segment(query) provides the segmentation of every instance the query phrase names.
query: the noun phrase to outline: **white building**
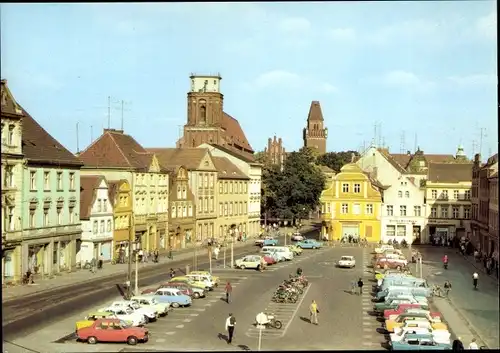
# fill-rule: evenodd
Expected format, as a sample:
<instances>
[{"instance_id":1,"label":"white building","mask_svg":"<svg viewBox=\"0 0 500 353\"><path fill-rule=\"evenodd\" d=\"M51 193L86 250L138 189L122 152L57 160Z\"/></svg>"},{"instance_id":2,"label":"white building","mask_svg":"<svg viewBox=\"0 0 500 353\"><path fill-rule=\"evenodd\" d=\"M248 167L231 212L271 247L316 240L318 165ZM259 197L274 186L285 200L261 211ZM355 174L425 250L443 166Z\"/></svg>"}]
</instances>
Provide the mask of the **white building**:
<instances>
[{"instance_id":1,"label":"white building","mask_svg":"<svg viewBox=\"0 0 500 353\"><path fill-rule=\"evenodd\" d=\"M357 163L364 171L369 173L382 184L390 187L384 191L383 200L381 226L381 240L384 242L395 239L399 242L404 239L409 243L420 240L422 232L426 228L425 191L420 188L419 182L413 177L408 176L406 170L394 159L385 151L372 146L366 150L357 162Z\"/></svg>"},{"instance_id":2,"label":"white building","mask_svg":"<svg viewBox=\"0 0 500 353\"><path fill-rule=\"evenodd\" d=\"M248 190L248 233L247 235L252 237L258 235L260 229L261 207L261 189L262 169L262 165L249 158L224 147L213 144L204 143L199 146L201 148L208 148L211 154L216 157L226 157L250 178Z\"/></svg>"},{"instance_id":3,"label":"white building","mask_svg":"<svg viewBox=\"0 0 500 353\"><path fill-rule=\"evenodd\" d=\"M77 260L83 264L88 261L89 262L94 258L98 259L101 254L104 261L112 260L113 254L113 233L114 225L112 205L110 201L108 185L106 179L102 176L96 176L88 175L86 176L81 176L80 217L82 225L82 241L80 250L77 256Z\"/></svg>"}]
</instances>

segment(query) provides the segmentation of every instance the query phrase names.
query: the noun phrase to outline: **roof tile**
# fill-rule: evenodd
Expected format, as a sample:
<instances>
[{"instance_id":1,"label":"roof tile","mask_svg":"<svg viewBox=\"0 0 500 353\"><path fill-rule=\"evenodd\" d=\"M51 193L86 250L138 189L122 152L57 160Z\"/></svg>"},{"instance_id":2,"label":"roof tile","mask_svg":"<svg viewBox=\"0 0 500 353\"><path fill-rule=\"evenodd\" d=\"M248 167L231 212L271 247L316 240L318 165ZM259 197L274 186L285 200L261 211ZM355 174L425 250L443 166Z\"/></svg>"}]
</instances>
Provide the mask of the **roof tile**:
<instances>
[{"instance_id":1,"label":"roof tile","mask_svg":"<svg viewBox=\"0 0 500 353\"><path fill-rule=\"evenodd\" d=\"M311 104L308 116L308 121L324 121L324 120L321 108L320 103L319 101L312 101Z\"/></svg>"},{"instance_id":2,"label":"roof tile","mask_svg":"<svg viewBox=\"0 0 500 353\"><path fill-rule=\"evenodd\" d=\"M218 177L221 179L242 179L247 180L250 178L244 173L235 165L228 159L225 157L211 157L218 172Z\"/></svg>"},{"instance_id":3,"label":"roof tile","mask_svg":"<svg viewBox=\"0 0 500 353\"><path fill-rule=\"evenodd\" d=\"M473 164L471 163L430 163L428 171L428 181L436 183L454 183L472 181L472 170Z\"/></svg>"},{"instance_id":4,"label":"roof tile","mask_svg":"<svg viewBox=\"0 0 500 353\"><path fill-rule=\"evenodd\" d=\"M96 190L99 186L104 177L96 175L86 175L80 177L80 219L84 220L88 220L90 218L91 210L93 204L96 196Z\"/></svg>"},{"instance_id":5,"label":"roof tile","mask_svg":"<svg viewBox=\"0 0 500 353\"><path fill-rule=\"evenodd\" d=\"M253 154L253 150L246 137L243 131L239 122L234 118L227 113L223 112L222 123L222 127L225 131L225 137L226 142L230 144L232 143L249 151Z\"/></svg>"},{"instance_id":6,"label":"roof tile","mask_svg":"<svg viewBox=\"0 0 500 353\"><path fill-rule=\"evenodd\" d=\"M180 148L182 149L174 148L146 148L147 151L155 154L157 158L159 163L163 168L170 169L175 168L179 166L185 166L189 170L194 170L198 169L201 162L204 157L209 153L207 148Z\"/></svg>"}]
</instances>

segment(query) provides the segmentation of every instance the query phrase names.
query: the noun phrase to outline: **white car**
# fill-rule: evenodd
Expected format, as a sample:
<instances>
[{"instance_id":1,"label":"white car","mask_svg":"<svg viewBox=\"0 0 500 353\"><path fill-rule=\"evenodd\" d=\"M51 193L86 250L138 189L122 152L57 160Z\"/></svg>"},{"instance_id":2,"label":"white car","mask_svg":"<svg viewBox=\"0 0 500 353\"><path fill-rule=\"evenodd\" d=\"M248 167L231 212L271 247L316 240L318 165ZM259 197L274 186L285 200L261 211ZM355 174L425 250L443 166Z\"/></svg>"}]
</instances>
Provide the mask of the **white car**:
<instances>
[{"instance_id":1,"label":"white car","mask_svg":"<svg viewBox=\"0 0 500 353\"><path fill-rule=\"evenodd\" d=\"M156 312L158 312L159 316L164 316L169 314L167 313L171 310L170 306L170 303L162 303L158 302L155 298L153 298L146 296L133 296L130 300L140 305L141 307L153 310Z\"/></svg>"},{"instance_id":2,"label":"white car","mask_svg":"<svg viewBox=\"0 0 500 353\"><path fill-rule=\"evenodd\" d=\"M401 328L395 328L395 333L391 333L390 338L391 342L397 342L402 341L407 334L431 334L434 340L438 343L446 344L450 344L450 340L451 336L450 332L447 330L434 330L429 327L410 327L406 326Z\"/></svg>"},{"instance_id":3,"label":"white car","mask_svg":"<svg viewBox=\"0 0 500 353\"><path fill-rule=\"evenodd\" d=\"M337 266L340 268L354 268L356 264L356 262L354 256L342 256L338 262L337 261Z\"/></svg>"},{"instance_id":4,"label":"white car","mask_svg":"<svg viewBox=\"0 0 500 353\"><path fill-rule=\"evenodd\" d=\"M387 250L394 250L394 247L391 245L383 244L381 247L377 248L375 248L375 253L379 254L383 253Z\"/></svg>"},{"instance_id":5,"label":"white car","mask_svg":"<svg viewBox=\"0 0 500 353\"><path fill-rule=\"evenodd\" d=\"M305 239L305 238L300 232L296 232L292 235L291 240L294 241L301 241Z\"/></svg>"},{"instance_id":6,"label":"white car","mask_svg":"<svg viewBox=\"0 0 500 353\"><path fill-rule=\"evenodd\" d=\"M122 301L116 301L114 302L109 306L113 307L124 308L128 308L138 313L143 315L146 319L146 321L155 321L159 315L158 311L152 308L143 307L136 302L135 301L125 300L120 300Z\"/></svg>"},{"instance_id":7,"label":"white car","mask_svg":"<svg viewBox=\"0 0 500 353\"><path fill-rule=\"evenodd\" d=\"M235 263L235 267L237 268L244 269L248 268L253 269L259 269L262 259L262 257L258 255L248 255L244 257L236 260Z\"/></svg>"},{"instance_id":8,"label":"white car","mask_svg":"<svg viewBox=\"0 0 500 353\"><path fill-rule=\"evenodd\" d=\"M145 316L129 308L125 307L120 307L114 306L116 307L109 307L100 309L97 311L104 312L113 312L117 318L124 321L129 322L134 326L142 326L146 324L146 320Z\"/></svg>"}]
</instances>

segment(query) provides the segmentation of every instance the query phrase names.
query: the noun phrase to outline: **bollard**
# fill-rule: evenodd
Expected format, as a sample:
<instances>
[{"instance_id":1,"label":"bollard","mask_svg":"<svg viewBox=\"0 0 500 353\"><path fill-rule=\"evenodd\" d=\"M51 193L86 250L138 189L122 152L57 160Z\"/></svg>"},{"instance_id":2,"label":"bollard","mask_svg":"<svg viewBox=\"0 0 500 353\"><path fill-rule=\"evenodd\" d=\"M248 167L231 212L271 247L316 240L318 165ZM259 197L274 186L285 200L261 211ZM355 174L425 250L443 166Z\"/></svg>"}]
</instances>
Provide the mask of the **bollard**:
<instances>
[{"instance_id":1,"label":"bollard","mask_svg":"<svg viewBox=\"0 0 500 353\"><path fill-rule=\"evenodd\" d=\"M187 275L188 273L189 275L190 269L189 265L186 265L185 275L186 274Z\"/></svg>"}]
</instances>

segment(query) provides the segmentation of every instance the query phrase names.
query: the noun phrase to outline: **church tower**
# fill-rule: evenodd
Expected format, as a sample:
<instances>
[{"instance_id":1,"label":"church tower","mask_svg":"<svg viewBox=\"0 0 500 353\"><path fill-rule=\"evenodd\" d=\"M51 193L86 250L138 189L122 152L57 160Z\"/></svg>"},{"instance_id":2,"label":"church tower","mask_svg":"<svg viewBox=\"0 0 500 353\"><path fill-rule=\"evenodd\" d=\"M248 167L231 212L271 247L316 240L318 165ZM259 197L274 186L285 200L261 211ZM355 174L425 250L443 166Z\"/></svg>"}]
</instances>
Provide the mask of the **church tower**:
<instances>
[{"instance_id":1,"label":"church tower","mask_svg":"<svg viewBox=\"0 0 500 353\"><path fill-rule=\"evenodd\" d=\"M303 133L304 147L308 147L314 149L316 149L319 154L326 154L326 144L328 129L324 127L324 121L319 101L312 101L309 112L306 129L304 127Z\"/></svg>"},{"instance_id":2,"label":"church tower","mask_svg":"<svg viewBox=\"0 0 500 353\"><path fill-rule=\"evenodd\" d=\"M223 96L220 91L220 83L222 79L220 75L199 75L191 74L190 78L191 82L190 90L187 95L187 122L184 126L184 135L180 147L196 147L204 143L222 144Z\"/></svg>"}]
</instances>

